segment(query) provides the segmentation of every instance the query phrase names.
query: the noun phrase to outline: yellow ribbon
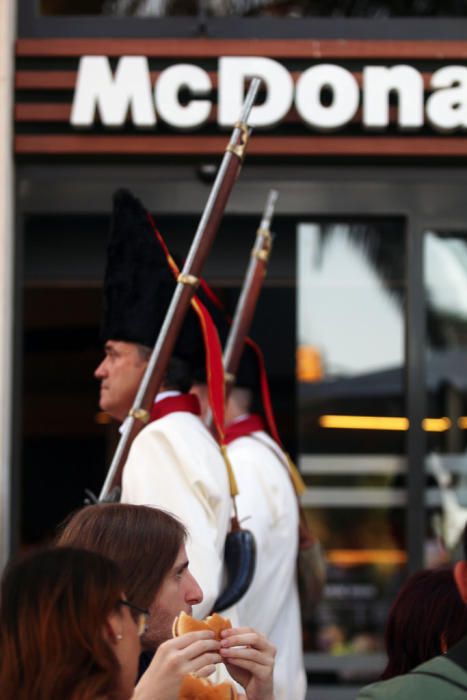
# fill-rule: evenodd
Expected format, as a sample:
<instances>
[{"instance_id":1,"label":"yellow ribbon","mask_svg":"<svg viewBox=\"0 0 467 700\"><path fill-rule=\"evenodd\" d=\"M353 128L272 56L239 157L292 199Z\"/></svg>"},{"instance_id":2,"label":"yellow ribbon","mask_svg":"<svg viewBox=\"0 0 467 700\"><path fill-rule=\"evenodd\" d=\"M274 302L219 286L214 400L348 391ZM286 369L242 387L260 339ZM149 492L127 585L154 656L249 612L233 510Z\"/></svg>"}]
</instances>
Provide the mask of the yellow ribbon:
<instances>
[{"instance_id":1,"label":"yellow ribbon","mask_svg":"<svg viewBox=\"0 0 467 700\"><path fill-rule=\"evenodd\" d=\"M220 445L220 450L226 466L228 475L230 494L232 498L238 495L239 491L238 487L233 470L233 469L227 454L227 449L225 445Z\"/></svg>"}]
</instances>

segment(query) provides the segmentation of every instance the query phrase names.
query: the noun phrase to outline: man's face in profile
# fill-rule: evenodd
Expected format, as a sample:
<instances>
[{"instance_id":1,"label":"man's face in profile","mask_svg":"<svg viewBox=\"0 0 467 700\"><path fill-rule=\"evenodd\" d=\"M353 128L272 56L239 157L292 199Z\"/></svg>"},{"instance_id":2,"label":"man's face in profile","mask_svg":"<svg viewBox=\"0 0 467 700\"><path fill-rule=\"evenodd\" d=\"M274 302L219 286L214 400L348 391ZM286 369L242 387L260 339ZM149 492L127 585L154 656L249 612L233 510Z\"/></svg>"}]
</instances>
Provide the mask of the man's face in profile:
<instances>
[{"instance_id":1,"label":"man's face in profile","mask_svg":"<svg viewBox=\"0 0 467 700\"><path fill-rule=\"evenodd\" d=\"M102 410L108 413L114 418L120 421L124 420L132 406L139 385L147 365L147 360L142 358L138 344L122 341L110 340L105 343L105 357L95 371L94 375L100 382L100 394L99 405Z\"/></svg>"},{"instance_id":2,"label":"man's face in profile","mask_svg":"<svg viewBox=\"0 0 467 700\"><path fill-rule=\"evenodd\" d=\"M184 544L182 545L172 568L166 575L160 588L150 608L150 617L148 623L148 628L143 638L143 644L146 648L155 649L163 642L172 637L172 627L175 618L183 611L191 615L193 606L201 602L203 598L202 590L189 570L189 564Z\"/></svg>"}]
</instances>

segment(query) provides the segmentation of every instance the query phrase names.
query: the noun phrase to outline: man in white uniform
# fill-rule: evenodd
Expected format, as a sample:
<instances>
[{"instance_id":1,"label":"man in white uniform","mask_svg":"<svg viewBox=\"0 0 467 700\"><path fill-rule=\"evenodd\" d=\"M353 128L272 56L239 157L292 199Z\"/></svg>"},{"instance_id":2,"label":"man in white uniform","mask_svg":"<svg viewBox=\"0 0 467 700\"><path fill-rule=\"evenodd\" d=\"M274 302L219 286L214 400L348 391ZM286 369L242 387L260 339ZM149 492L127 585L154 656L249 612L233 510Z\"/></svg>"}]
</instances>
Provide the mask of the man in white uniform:
<instances>
[{"instance_id":1,"label":"man in white uniform","mask_svg":"<svg viewBox=\"0 0 467 700\"><path fill-rule=\"evenodd\" d=\"M124 468L122 484L122 502L160 507L176 515L186 526L190 533L187 548L191 571L204 592L203 602L193 608L195 616L203 617L210 612L221 590L223 570L223 549L229 526L231 506L226 468L217 444L200 419L200 409L196 398L186 393L190 387L191 363L199 361L204 352L196 318L191 310L184 324L160 394L156 399L150 422L135 439ZM152 347L156 339L175 287L174 279L143 207L129 192L121 190L114 197L114 206L105 280L105 304L103 330L106 356L94 374L101 382L100 407L121 421L128 415Z\"/></svg>"},{"instance_id":2,"label":"man in white uniform","mask_svg":"<svg viewBox=\"0 0 467 700\"><path fill-rule=\"evenodd\" d=\"M259 393L257 360L250 347L246 345L236 380L236 385L230 393L226 409L226 440L229 456L239 488L237 503L239 518L253 533L257 547L257 563L253 580L246 594L237 604L240 624L250 624L268 637L277 649L274 673L275 700L304 700L306 693L306 677L303 660L301 620L296 576L298 541L298 512L296 495L289 476L287 460L279 445L270 437L261 416L250 412L254 395ZM225 337L227 332L222 326L223 322L210 306L221 336ZM193 388L204 404L205 385L198 383Z\"/></svg>"}]
</instances>

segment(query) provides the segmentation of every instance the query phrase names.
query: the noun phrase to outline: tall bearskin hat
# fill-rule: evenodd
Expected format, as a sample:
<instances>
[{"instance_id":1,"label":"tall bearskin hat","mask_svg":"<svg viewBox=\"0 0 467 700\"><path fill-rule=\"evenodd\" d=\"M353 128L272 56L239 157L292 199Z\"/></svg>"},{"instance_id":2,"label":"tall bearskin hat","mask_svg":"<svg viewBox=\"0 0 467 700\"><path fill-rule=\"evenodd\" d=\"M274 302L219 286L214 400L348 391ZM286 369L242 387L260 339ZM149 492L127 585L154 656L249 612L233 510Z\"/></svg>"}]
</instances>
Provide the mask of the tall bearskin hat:
<instances>
[{"instance_id":1,"label":"tall bearskin hat","mask_svg":"<svg viewBox=\"0 0 467 700\"><path fill-rule=\"evenodd\" d=\"M154 234L147 212L139 200L127 190L121 189L114 194L110 233L104 282L104 308L102 334L104 342L111 339L136 343L151 347L155 344L176 286L176 282L166 260L165 254ZM192 368L202 362L204 354L200 329L194 312L190 309L186 317L173 354L189 363Z\"/></svg>"}]
</instances>

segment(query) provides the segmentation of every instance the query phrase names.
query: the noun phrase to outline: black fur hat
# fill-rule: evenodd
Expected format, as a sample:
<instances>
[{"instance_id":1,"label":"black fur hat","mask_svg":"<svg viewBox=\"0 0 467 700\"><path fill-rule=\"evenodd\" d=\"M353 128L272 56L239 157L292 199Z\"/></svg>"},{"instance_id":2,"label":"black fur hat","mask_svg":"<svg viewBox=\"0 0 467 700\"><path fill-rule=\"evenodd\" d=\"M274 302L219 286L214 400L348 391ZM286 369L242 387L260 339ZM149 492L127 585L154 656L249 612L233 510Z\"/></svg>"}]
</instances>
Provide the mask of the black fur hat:
<instances>
[{"instance_id":1,"label":"black fur hat","mask_svg":"<svg viewBox=\"0 0 467 700\"><path fill-rule=\"evenodd\" d=\"M102 328L102 335L104 342L111 339L137 343L151 347L155 344L176 286L176 282L170 269L164 252L153 230L146 211L139 200L127 190L121 189L114 193L111 224L104 284L104 314ZM204 355L201 332L194 312L190 309L186 317L173 354L189 362L193 367Z\"/></svg>"}]
</instances>

